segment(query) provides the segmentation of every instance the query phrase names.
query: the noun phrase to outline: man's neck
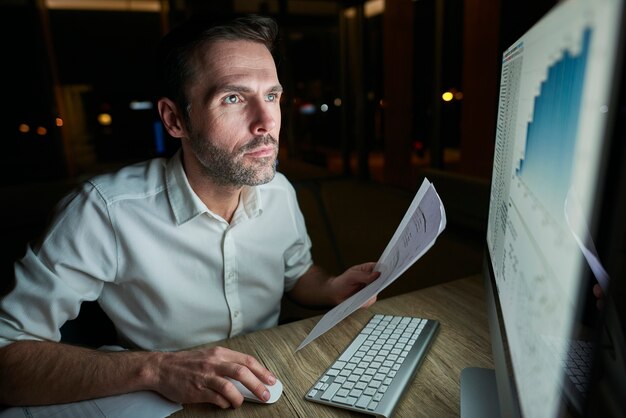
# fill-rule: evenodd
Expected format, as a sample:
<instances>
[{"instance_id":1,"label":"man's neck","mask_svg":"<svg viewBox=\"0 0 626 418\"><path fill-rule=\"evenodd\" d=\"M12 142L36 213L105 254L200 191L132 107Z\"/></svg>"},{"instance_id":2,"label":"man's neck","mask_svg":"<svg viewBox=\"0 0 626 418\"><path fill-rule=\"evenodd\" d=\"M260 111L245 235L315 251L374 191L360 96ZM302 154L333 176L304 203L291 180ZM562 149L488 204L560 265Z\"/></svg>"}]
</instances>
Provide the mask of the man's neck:
<instances>
[{"instance_id":1,"label":"man's neck","mask_svg":"<svg viewBox=\"0 0 626 418\"><path fill-rule=\"evenodd\" d=\"M192 188L197 195L207 207L211 211L230 223L239 203L242 187L228 186L220 185L207 179L200 179L200 181L195 181L188 179Z\"/></svg>"},{"instance_id":2,"label":"man's neck","mask_svg":"<svg viewBox=\"0 0 626 418\"><path fill-rule=\"evenodd\" d=\"M192 164L185 164L184 160L184 167L187 178L192 189L209 210L218 215L230 223L235 212L238 206L243 186L227 185L223 184L212 179L201 173L199 168Z\"/></svg>"}]
</instances>

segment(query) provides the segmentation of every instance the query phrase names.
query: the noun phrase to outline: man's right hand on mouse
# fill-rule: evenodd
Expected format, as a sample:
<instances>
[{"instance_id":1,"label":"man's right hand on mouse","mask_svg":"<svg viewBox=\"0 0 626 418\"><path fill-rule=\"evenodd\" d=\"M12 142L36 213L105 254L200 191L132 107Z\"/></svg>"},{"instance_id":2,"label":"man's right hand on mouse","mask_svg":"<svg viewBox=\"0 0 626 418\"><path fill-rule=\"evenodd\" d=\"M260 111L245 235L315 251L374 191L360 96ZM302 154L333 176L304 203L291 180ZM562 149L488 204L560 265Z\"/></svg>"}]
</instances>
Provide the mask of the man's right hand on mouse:
<instances>
[{"instance_id":1,"label":"man's right hand on mouse","mask_svg":"<svg viewBox=\"0 0 626 418\"><path fill-rule=\"evenodd\" d=\"M150 389L158 392L170 400L180 403L212 403L223 409L231 407L236 408L243 404L244 398L234 384L226 378L229 377L240 382L260 399L267 400L271 397L266 385L273 385L276 381L276 377L252 356L221 347L175 352L157 352L153 353L155 357L146 373L153 373L154 385Z\"/></svg>"}]
</instances>

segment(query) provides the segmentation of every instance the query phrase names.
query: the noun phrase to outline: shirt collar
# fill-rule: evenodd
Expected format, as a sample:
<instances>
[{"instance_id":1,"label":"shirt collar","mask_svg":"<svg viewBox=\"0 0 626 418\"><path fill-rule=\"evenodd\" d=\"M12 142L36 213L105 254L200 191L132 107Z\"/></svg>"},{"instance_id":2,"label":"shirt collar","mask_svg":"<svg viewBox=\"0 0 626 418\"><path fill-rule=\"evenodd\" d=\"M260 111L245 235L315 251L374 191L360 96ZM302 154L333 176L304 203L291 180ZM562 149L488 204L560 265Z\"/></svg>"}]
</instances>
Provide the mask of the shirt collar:
<instances>
[{"instance_id":1,"label":"shirt collar","mask_svg":"<svg viewBox=\"0 0 626 418\"><path fill-rule=\"evenodd\" d=\"M239 205L233 217L233 223L234 223L247 218L253 218L261 215L262 211L262 200L259 186L245 186L242 191Z\"/></svg>"},{"instance_id":2,"label":"shirt collar","mask_svg":"<svg viewBox=\"0 0 626 418\"><path fill-rule=\"evenodd\" d=\"M176 220L177 225L181 225L207 211L206 207L192 189L185 174L182 162L182 150L180 149L171 157L167 164L166 171L166 178L169 201Z\"/></svg>"},{"instance_id":3,"label":"shirt collar","mask_svg":"<svg viewBox=\"0 0 626 418\"><path fill-rule=\"evenodd\" d=\"M208 213L215 217L218 217L212 213L194 192L189 183L182 164L182 150L180 149L171 157L167 164L166 171L166 178L169 200L177 225L181 225L204 213ZM259 216L262 212L262 202L259 187L246 187L243 188L239 204L232 221L235 222L248 218L253 218Z\"/></svg>"}]
</instances>

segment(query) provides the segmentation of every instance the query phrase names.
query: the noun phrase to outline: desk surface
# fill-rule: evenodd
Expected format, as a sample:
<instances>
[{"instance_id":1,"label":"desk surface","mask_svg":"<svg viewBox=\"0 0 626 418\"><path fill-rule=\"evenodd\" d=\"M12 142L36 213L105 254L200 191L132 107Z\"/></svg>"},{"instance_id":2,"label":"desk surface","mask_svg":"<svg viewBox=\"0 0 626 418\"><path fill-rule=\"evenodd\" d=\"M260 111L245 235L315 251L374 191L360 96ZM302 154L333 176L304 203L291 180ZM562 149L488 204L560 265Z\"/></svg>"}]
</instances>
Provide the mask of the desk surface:
<instances>
[{"instance_id":1,"label":"desk surface","mask_svg":"<svg viewBox=\"0 0 626 418\"><path fill-rule=\"evenodd\" d=\"M321 317L310 318L269 329L222 341L211 345L219 345L253 355L277 376L285 386L282 396L274 405L263 405L246 402L238 409L221 410L210 405L185 405L184 409L172 416L176 418L207 417L344 417L365 415L306 401L302 398L315 381L338 356L374 313L414 316L439 320L441 326L425 359L396 409L394 417L451 417L459 415L460 396L459 383L461 370L467 366L493 367L483 287L481 277L477 275L378 301L368 309L360 309L323 335L295 354L295 349Z\"/></svg>"}]
</instances>

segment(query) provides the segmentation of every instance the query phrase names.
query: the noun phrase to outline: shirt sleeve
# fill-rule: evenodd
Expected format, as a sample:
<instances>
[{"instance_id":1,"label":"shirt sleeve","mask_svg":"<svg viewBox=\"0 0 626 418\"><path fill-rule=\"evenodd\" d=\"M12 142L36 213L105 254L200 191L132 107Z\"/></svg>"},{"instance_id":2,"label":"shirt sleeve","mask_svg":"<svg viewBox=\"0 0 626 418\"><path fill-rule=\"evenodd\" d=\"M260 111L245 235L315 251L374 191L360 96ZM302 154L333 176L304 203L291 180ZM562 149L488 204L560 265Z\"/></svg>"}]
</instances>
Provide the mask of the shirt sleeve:
<instances>
[{"instance_id":1,"label":"shirt sleeve","mask_svg":"<svg viewBox=\"0 0 626 418\"><path fill-rule=\"evenodd\" d=\"M60 327L68 320L73 319L78 315L81 303L97 299L105 283L115 279L117 261L115 234L111 224L107 204L92 184L86 183L81 189L69 195L60 202L56 216L39 244L29 244L25 256L14 264L15 288L0 301L0 347L19 340L40 340L61 341Z\"/></svg>"},{"instance_id":2,"label":"shirt sleeve","mask_svg":"<svg viewBox=\"0 0 626 418\"><path fill-rule=\"evenodd\" d=\"M313 264L311 253L311 242L306 229L304 217L299 207L295 190L291 184L287 182L288 196L288 202L292 218L296 232L296 238L285 253L285 283L284 288L286 293L292 290L299 278L306 273Z\"/></svg>"}]
</instances>

